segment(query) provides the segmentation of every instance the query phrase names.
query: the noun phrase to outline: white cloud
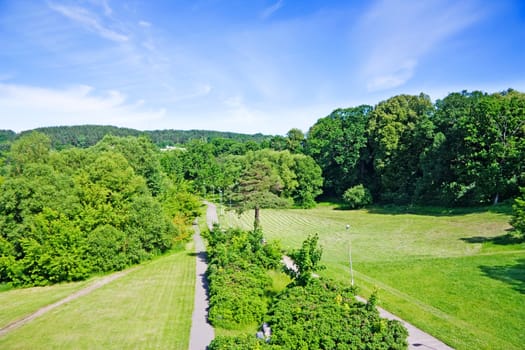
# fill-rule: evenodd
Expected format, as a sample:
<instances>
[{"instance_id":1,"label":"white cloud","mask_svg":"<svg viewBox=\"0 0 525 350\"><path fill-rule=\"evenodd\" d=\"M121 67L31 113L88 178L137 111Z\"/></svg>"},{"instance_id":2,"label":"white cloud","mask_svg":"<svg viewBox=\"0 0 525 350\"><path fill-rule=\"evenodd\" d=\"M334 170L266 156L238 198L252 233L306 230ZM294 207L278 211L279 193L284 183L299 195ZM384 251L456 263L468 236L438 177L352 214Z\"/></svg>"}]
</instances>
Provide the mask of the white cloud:
<instances>
[{"instance_id":1,"label":"white cloud","mask_svg":"<svg viewBox=\"0 0 525 350\"><path fill-rule=\"evenodd\" d=\"M139 26L146 28L147 28L151 27L151 23L147 21L141 20L138 22Z\"/></svg>"},{"instance_id":2,"label":"white cloud","mask_svg":"<svg viewBox=\"0 0 525 350\"><path fill-rule=\"evenodd\" d=\"M80 85L64 89L54 89L20 85L6 84L0 84L0 109L3 115L2 122L7 127L16 131L26 130L41 126L61 125L96 124L123 126L145 129L154 121L162 119L166 113L166 109L148 110L143 108L144 101L128 102L126 96L118 91L108 91L101 95L96 95L94 88L84 85Z\"/></svg>"},{"instance_id":3,"label":"white cloud","mask_svg":"<svg viewBox=\"0 0 525 350\"><path fill-rule=\"evenodd\" d=\"M359 54L363 57L362 74L369 91L377 91L402 86L416 74L418 65L421 59L446 40L481 19L483 15L474 1L455 2L451 1L431 0L420 2L412 2L401 0L381 0L371 7L363 16L356 29L357 40L362 48Z\"/></svg>"},{"instance_id":4,"label":"white cloud","mask_svg":"<svg viewBox=\"0 0 525 350\"><path fill-rule=\"evenodd\" d=\"M109 28L102 23L101 19L94 14L83 8L79 7L64 6L50 3L49 7L53 10L74 21L82 25L89 30L107 39L117 42L126 42L129 38L125 35Z\"/></svg>"},{"instance_id":5,"label":"white cloud","mask_svg":"<svg viewBox=\"0 0 525 350\"><path fill-rule=\"evenodd\" d=\"M262 13L261 14L261 18L264 19L268 18L274 13L277 11L283 6L284 2L283 0L278 0L276 3L264 9Z\"/></svg>"}]
</instances>

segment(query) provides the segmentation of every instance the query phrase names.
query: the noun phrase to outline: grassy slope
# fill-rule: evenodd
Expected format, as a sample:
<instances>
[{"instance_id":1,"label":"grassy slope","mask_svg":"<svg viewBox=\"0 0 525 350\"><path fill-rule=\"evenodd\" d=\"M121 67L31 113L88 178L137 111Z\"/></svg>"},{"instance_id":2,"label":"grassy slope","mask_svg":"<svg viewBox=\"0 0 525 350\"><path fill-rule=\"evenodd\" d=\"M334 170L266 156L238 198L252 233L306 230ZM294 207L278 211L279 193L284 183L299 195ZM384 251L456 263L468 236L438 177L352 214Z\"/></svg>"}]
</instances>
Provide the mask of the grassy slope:
<instances>
[{"instance_id":1,"label":"grassy slope","mask_svg":"<svg viewBox=\"0 0 525 350\"><path fill-rule=\"evenodd\" d=\"M75 349L88 348L111 349L136 348L145 349L188 349L195 278L195 257L184 251L164 256L141 266L127 275L91 293L54 310L1 338L0 349ZM10 291L12 300L16 299L16 293L20 292L19 298L25 298L23 291Z\"/></svg>"},{"instance_id":2,"label":"grassy slope","mask_svg":"<svg viewBox=\"0 0 525 350\"><path fill-rule=\"evenodd\" d=\"M340 211L326 205L312 210L263 210L261 214L263 230L269 239L280 239L285 247L298 248L303 239L310 233L319 233L324 250L323 262L329 268L321 273L336 279L349 281L348 254L350 237L352 241L352 255L357 284L365 296L378 286L383 306L458 349L520 349L525 341L525 334L521 331L525 320L524 294L525 290L525 244L494 244L490 238L504 235L509 227L508 207L490 211L470 210L451 212L426 208L405 212L396 208L353 211ZM239 217L227 213L223 217L224 224L240 225L248 229L253 221L252 212ZM350 231L345 230L346 223L351 225Z\"/></svg>"}]
</instances>

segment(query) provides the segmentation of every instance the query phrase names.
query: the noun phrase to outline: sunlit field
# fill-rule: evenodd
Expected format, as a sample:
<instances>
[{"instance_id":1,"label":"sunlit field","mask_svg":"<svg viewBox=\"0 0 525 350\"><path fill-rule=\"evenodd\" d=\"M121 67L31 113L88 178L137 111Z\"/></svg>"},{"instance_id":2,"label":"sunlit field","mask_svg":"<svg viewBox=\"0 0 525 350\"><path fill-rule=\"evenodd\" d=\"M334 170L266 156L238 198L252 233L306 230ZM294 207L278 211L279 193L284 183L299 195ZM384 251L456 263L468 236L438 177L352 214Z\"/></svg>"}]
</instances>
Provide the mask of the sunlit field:
<instances>
[{"instance_id":1,"label":"sunlit field","mask_svg":"<svg viewBox=\"0 0 525 350\"><path fill-rule=\"evenodd\" d=\"M373 208L369 210L346 211L326 205L310 210L261 210L262 229L268 239L278 239L286 249L298 248L308 234L318 233L324 250L323 261L328 268L320 273L325 276L350 283L349 257L351 252L356 283L365 297L376 287L380 292L381 306L437 337L456 349L521 349L525 341L523 326L525 322L525 244L517 244L504 237L509 229L510 207L504 206L482 209L460 210L448 210L440 208ZM253 211L241 215L225 211L220 220L222 225L249 228L253 225Z\"/></svg>"}]
</instances>

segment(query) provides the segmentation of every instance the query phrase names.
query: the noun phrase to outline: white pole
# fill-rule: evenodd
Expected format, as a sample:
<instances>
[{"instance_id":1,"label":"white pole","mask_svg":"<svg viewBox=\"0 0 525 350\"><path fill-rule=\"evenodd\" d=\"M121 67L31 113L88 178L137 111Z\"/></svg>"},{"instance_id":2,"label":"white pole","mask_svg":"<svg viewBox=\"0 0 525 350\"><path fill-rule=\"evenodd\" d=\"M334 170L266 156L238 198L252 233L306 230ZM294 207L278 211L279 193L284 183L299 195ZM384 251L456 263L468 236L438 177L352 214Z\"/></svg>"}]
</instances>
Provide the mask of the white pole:
<instances>
[{"instance_id":1,"label":"white pole","mask_svg":"<svg viewBox=\"0 0 525 350\"><path fill-rule=\"evenodd\" d=\"M350 234L349 237L349 259L350 263L351 281L351 285L353 288L354 284L354 276L353 271L352 256L352 252L351 247L352 249L352 244ZM346 227L348 233L350 228L350 225L347 224Z\"/></svg>"}]
</instances>

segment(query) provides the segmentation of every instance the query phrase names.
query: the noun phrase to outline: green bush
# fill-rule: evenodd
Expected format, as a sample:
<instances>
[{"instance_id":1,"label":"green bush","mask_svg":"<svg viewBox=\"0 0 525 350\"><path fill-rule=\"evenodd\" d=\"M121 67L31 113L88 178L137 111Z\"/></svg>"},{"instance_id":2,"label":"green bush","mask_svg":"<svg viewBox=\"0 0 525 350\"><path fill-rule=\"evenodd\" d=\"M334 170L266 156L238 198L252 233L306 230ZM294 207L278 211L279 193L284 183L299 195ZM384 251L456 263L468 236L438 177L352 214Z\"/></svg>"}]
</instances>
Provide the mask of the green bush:
<instances>
[{"instance_id":1,"label":"green bush","mask_svg":"<svg viewBox=\"0 0 525 350\"><path fill-rule=\"evenodd\" d=\"M352 288L342 287L321 280L313 279L305 286L292 285L285 289L272 305L269 314L268 322L272 329L271 345L280 345L283 349L406 349L408 344L406 340L408 333L401 323L380 318L377 310L373 304L365 304L355 300Z\"/></svg>"},{"instance_id":2,"label":"green bush","mask_svg":"<svg viewBox=\"0 0 525 350\"><path fill-rule=\"evenodd\" d=\"M513 216L510 223L513 227L515 231L514 235L522 239L525 237L525 187L521 189L521 193L522 193L521 197L516 198L513 207Z\"/></svg>"},{"instance_id":3,"label":"green bush","mask_svg":"<svg viewBox=\"0 0 525 350\"><path fill-rule=\"evenodd\" d=\"M209 350L240 350L263 349L283 349L279 346L271 346L267 344L262 340L257 339L254 335L247 335L243 336L233 337L224 336L220 336L214 339L207 348Z\"/></svg>"},{"instance_id":4,"label":"green bush","mask_svg":"<svg viewBox=\"0 0 525 350\"><path fill-rule=\"evenodd\" d=\"M346 206L353 209L361 207L368 205L372 203L372 197L370 191L361 184L350 188L345 191L342 198Z\"/></svg>"},{"instance_id":5,"label":"green bush","mask_svg":"<svg viewBox=\"0 0 525 350\"><path fill-rule=\"evenodd\" d=\"M259 230L249 232L236 229L222 230L217 226L208 236L209 250L209 266L207 272L209 283L210 306L208 319L214 326L229 329L237 329L247 325L260 323L267 312L269 299L266 295L272 284L271 279L266 272L265 268L274 268L278 265L281 258L281 251L277 243L264 244L262 234Z\"/></svg>"}]
</instances>

